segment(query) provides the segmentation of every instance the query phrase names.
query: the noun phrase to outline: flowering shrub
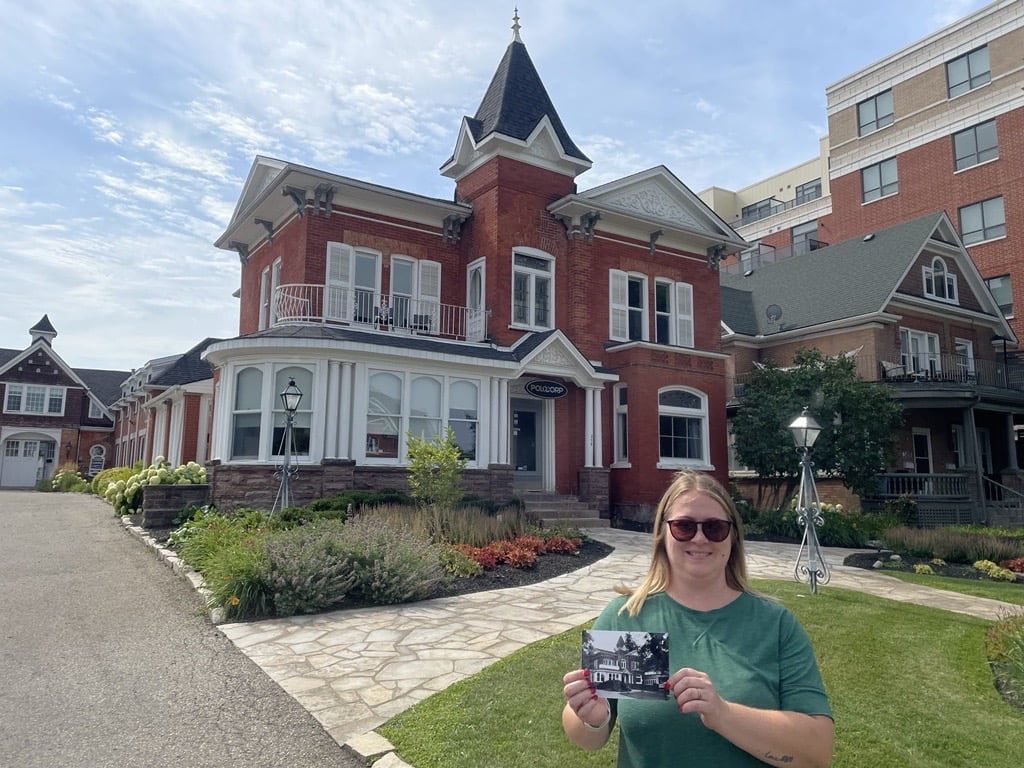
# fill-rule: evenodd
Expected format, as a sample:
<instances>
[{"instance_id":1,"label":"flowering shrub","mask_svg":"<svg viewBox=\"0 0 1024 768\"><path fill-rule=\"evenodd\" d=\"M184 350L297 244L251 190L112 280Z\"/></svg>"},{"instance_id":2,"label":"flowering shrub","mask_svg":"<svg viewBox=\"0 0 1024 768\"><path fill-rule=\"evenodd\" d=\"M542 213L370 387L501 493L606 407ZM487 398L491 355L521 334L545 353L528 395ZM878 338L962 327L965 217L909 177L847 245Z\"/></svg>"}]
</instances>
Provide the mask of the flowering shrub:
<instances>
[{"instance_id":1,"label":"flowering shrub","mask_svg":"<svg viewBox=\"0 0 1024 768\"><path fill-rule=\"evenodd\" d=\"M1000 566L989 560L980 560L973 563L973 567L984 572L992 579L1006 581L1015 581L1016 579L1014 572Z\"/></svg>"},{"instance_id":2,"label":"flowering shrub","mask_svg":"<svg viewBox=\"0 0 1024 768\"><path fill-rule=\"evenodd\" d=\"M536 564L537 554L534 550L524 548L517 546L511 546L506 548L503 554L503 559L505 563L514 568L529 568Z\"/></svg>"},{"instance_id":3,"label":"flowering shrub","mask_svg":"<svg viewBox=\"0 0 1024 768\"><path fill-rule=\"evenodd\" d=\"M105 494L105 499L113 505L116 513L120 515L129 515L138 511L142 503L142 488L146 485L178 485L201 484L206 483L206 473L203 467L192 461L173 469L163 456L158 456L150 466L134 473L125 480L116 480L108 485Z\"/></svg>"},{"instance_id":4,"label":"flowering shrub","mask_svg":"<svg viewBox=\"0 0 1024 768\"><path fill-rule=\"evenodd\" d=\"M558 554L573 555L577 554L582 543L580 539L568 538L559 535L548 538L544 543L544 549L545 553Z\"/></svg>"},{"instance_id":5,"label":"flowering shrub","mask_svg":"<svg viewBox=\"0 0 1024 768\"><path fill-rule=\"evenodd\" d=\"M446 571L457 577L470 578L480 575L484 569L482 565L463 550L457 546L445 546L440 553L440 560Z\"/></svg>"},{"instance_id":6,"label":"flowering shrub","mask_svg":"<svg viewBox=\"0 0 1024 768\"><path fill-rule=\"evenodd\" d=\"M886 501L883 508L886 513L895 516L899 525L910 526L914 526L918 524L918 513L916 500L906 494L902 494L896 498Z\"/></svg>"},{"instance_id":7,"label":"flowering shrub","mask_svg":"<svg viewBox=\"0 0 1024 768\"><path fill-rule=\"evenodd\" d=\"M340 543L344 533L343 523L331 521L282 532L267 538L261 563L260 574L273 602L275 615L283 616L317 612L342 604L358 578L348 554Z\"/></svg>"},{"instance_id":8,"label":"flowering shrub","mask_svg":"<svg viewBox=\"0 0 1024 768\"><path fill-rule=\"evenodd\" d=\"M50 485L53 491L68 492L77 492L84 493L90 491L90 486L89 481L85 480L77 470L76 465L72 464L68 464L60 466L57 472L53 475Z\"/></svg>"},{"instance_id":9,"label":"flowering shrub","mask_svg":"<svg viewBox=\"0 0 1024 768\"><path fill-rule=\"evenodd\" d=\"M921 563L918 563L913 566L914 573L919 574L930 575L934 575L934 571L930 565Z\"/></svg>"},{"instance_id":10,"label":"flowering shrub","mask_svg":"<svg viewBox=\"0 0 1024 768\"><path fill-rule=\"evenodd\" d=\"M1016 573L1024 573L1024 557L1020 557L999 562L999 566Z\"/></svg>"}]
</instances>

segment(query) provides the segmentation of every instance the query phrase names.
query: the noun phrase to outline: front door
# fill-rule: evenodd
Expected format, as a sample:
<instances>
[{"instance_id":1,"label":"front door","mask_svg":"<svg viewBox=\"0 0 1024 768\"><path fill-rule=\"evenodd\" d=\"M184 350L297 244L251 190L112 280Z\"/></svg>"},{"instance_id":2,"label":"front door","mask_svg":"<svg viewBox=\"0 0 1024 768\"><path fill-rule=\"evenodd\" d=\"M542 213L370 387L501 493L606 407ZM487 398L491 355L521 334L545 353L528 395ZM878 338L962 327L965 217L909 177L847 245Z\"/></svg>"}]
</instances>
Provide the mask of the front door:
<instances>
[{"instance_id":1,"label":"front door","mask_svg":"<svg viewBox=\"0 0 1024 768\"><path fill-rule=\"evenodd\" d=\"M511 441L511 457L514 470L514 487L526 489L543 488L543 403L536 400L512 398L511 403L512 428Z\"/></svg>"}]
</instances>

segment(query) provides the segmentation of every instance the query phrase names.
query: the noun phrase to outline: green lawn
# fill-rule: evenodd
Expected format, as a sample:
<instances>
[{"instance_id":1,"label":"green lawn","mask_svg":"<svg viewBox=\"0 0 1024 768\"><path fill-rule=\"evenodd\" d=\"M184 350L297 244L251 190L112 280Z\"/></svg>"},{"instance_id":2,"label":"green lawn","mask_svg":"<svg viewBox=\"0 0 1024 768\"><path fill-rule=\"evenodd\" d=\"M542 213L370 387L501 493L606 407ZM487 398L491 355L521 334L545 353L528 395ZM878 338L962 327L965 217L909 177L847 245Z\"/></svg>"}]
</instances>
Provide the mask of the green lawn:
<instances>
[{"instance_id":1,"label":"green lawn","mask_svg":"<svg viewBox=\"0 0 1024 768\"><path fill-rule=\"evenodd\" d=\"M970 766L989 768L1020 768L1024 714L1005 703L995 690L983 650L984 620L830 587L808 596L806 585L780 581L756 581L755 588L777 597L797 615L813 641L837 721L836 768ZM567 742L560 727L562 673L578 665L579 629L534 644L431 697L389 721L378 730L394 744L400 757L417 768L546 768L611 768L615 763L614 741L599 753L586 753Z\"/></svg>"}]
</instances>

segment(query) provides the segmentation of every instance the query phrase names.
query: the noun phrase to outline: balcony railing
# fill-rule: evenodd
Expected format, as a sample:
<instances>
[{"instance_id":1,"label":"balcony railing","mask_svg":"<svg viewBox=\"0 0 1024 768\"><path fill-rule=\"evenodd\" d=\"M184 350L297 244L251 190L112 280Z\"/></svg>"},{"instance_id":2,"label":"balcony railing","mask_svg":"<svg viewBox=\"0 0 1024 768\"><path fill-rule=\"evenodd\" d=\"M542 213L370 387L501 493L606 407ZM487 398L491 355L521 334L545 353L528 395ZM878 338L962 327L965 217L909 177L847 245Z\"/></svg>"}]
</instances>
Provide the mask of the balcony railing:
<instances>
[{"instance_id":1,"label":"balcony railing","mask_svg":"<svg viewBox=\"0 0 1024 768\"><path fill-rule=\"evenodd\" d=\"M737 222L732 223L740 226L767 218L775 214L823 197L820 188L810 191L793 200L779 202L766 206L759 206L744 213Z\"/></svg>"},{"instance_id":2,"label":"balcony railing","mask_svg":"<svg viewBox=\"0 0 1024 768\"><path fill-rule=\"evenodd\" d=\"M396 295L383 294L367 290L311 284L285 284L274 291L272 325L301 323L350 326L358 329L432 336L463 341L479 342L487 339L487 310L440 303L436 301Z\"/></svg>"},{"instance_id":3,"label":"balcony railing","mask_svg":"<svg viewBox=\"0 0 1024 768\"><path fill-rule=\"evenodd\" d=\"M926 355L896 355L891 359L878 359L873 356L861 354L854 358L857 376L864 381L878 381L899 386L916 385L938 389L951 386L956 388L987 387L1005 390L1024 391L1024 368L1014 365L1007 366L1001 362L950 354ZM740 401L746 395L747 385L755 372L734 375L727 383L727 396L729 400Z\"/></svg>"},{"instance_id":4,"label":"balcony railing","mask_svg":"<svg viewBox=\"0 0 1024 768\"><path fill-rule=\"evenodd\" d=\"M762 244L740 253L737 261L721 265L719 274L741 274L751 270L755 270L763 266L785 260L793 256L803 254L826 247L830 244L810 237L792 244L775 248Z\"/></svg>"}]
</instances>

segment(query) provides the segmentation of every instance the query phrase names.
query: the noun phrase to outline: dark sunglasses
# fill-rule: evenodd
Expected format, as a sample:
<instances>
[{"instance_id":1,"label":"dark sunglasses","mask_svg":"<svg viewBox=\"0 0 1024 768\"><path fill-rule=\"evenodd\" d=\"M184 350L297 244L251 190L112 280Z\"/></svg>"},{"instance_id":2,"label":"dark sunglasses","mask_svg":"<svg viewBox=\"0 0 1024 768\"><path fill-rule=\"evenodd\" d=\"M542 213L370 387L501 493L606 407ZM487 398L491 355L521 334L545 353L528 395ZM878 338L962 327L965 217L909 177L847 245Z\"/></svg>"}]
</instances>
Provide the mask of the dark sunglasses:
<instances>
[{"instance_id":1,"label":"dark sunglasses","mask_svg":"<svg viewBox=\"0 0 1024 768\"><path fill-rule=\"evenodd\" d=\"M665 520L674 539L681 542L686 542L692 540L700 527L705 537L711 542L722 542L728 537L733 525L732 521L719 519L709 519L700 522L688 519Z\"/></svg>"}]
</instances>

